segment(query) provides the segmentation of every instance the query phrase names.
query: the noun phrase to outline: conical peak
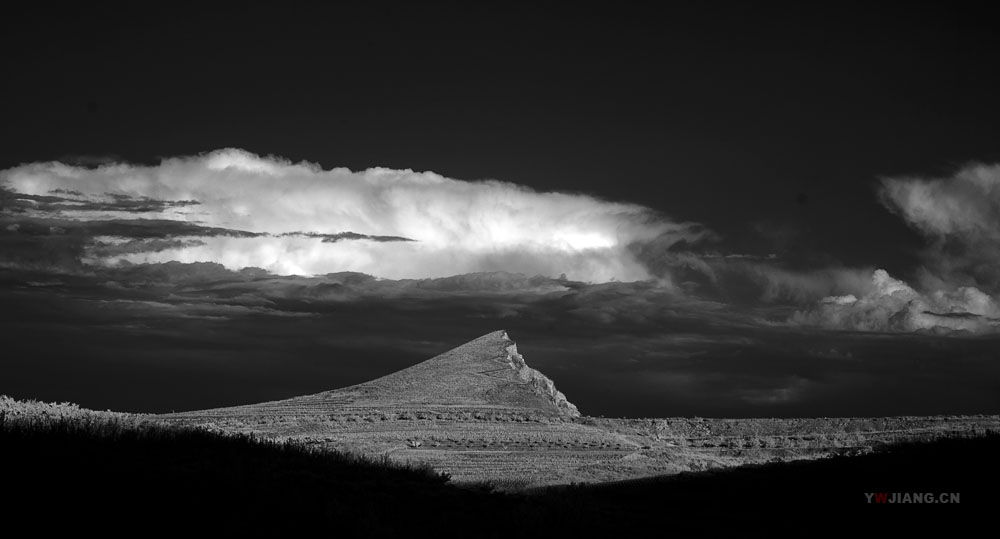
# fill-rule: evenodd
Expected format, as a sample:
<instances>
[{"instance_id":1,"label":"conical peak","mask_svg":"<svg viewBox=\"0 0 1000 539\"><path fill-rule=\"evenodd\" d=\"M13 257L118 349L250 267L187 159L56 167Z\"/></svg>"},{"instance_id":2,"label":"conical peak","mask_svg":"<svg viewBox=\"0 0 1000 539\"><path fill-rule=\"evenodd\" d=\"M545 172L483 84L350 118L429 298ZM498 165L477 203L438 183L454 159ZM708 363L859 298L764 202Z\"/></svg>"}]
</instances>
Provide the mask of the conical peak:
<instances>
[{"instance_id":1,"label":"conical peak","mask_svg":"<svg viewBox=\"0 0 1000 539\"><path fill-rule=\"evenodd\" d=\"M326 414L349 409L381 410L494 410L502 413L515 412L541 413L566 417L579 417L580 413L545 375L527 365L514 342L504 329L487 334L413 366L365 383L321 393L266 403L225 409L230 413L248 412L263 413L273 408L273 414L293 409L300 413Z\"/></svg>"},{"instance_id":2,"label":"conical peak","mask_svg":"<svg viewBox=\"0 0 1000 539\"><path fill-rule=\"evenodd\" d=\"M573 417L580 416L578 411L555 386L551 380L537 370L528 367L516 344L503 329L487 334L421 363L372 381L343 390L358 390L367 397L390 400L397 403L485 406L507 408L527 408Z\"/></svg>"}]
</instances>

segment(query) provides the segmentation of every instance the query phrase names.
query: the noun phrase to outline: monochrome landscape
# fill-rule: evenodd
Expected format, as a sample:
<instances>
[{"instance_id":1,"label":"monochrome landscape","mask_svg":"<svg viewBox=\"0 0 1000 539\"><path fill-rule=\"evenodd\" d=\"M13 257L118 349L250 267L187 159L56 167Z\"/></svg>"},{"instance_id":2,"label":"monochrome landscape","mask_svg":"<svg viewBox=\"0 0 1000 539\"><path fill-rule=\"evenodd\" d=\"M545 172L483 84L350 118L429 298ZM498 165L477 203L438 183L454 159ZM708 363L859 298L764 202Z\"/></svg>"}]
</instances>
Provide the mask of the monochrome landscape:
<instances>
[{"instance_id":1,"label":"monochrome landscape","mask_svg":"<svg viewBox=\"0 0 1000 539\"><path fill-rule=\"evenodd\" d=\"M0 36L0 254L0 504L6 518L0 534L231 535L582 537L959 533L987 521L1000 498L994 485L1000 441L1000 116L997 19L988 6L950 2L890 5L717 3L634 5L361 4L229 6L137 5L19 5L5 10Z\"/></svg>"}]
</instances>

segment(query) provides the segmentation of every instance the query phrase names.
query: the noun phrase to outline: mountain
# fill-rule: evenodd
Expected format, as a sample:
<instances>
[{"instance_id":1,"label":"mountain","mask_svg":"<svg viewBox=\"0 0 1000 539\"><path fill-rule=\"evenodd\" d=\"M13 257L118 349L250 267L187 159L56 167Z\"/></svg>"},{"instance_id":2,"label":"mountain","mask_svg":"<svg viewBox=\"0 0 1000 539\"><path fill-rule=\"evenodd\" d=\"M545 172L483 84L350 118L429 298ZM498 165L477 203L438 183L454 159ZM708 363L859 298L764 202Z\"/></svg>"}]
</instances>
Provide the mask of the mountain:
<instances>
[{"instance_id":1,"label":"mountain","mask_svg":"<svg viewBox=\"0 0 1000 539\"><path fill-rule=\"evenodd\" d=\"M529 367L506 331L498 330L408 368L365 383L306 396L251 405L205 411L198 415L266 415L273 414L318 415L376 408L386 412L417 409L432 409L442 411L464 410L481 413L535 413L575 419L581 415L576 406L567 400L564 394L557 390L553 381L537 370Z\"/></svg>"},{"instance_id":2,"label":"mountain","mask_svg":"<svg viewBox=\"0 0 1000 539\"><path fill-rule=\"evenodd\" d=\"M869 452L888 443L972 436L1000 428L999 416L938 416L934 417L747 419L663 418L610 418L584 417L547 376L528 366L506 331L495 331L411 367L368 382L306 396L242 406L151 416L150 420L278 440L294 440L315 448L350 452L402 463L423 463L461 483L494 482L509 485L543 485L624 480L735 466Z\"/></svg>"}]
</instances>

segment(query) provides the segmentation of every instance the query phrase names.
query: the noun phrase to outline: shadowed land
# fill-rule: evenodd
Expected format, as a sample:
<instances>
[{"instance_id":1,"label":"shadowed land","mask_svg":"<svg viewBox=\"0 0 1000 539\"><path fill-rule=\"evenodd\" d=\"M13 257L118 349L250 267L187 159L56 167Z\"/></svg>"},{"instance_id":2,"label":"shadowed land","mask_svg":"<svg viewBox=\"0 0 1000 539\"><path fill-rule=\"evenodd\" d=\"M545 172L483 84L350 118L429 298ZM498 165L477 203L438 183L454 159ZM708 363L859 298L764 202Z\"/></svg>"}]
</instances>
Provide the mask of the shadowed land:
<instances>
[{"instance_id":1,"label":"shadowed land","mask_svg":"<svg viewBox=\"0 0 1000 539\"><path fill-rule=\"evenodd\" d=\"M167 425L137 416L85 410L72 406L2 399L0 403L0 456L4 461L3 505L8 526L23 522L37 532L74 533L97 531L103 536L193 533L249 534L310 532L343 537L395 537L426 532L436 537L614 537L638 532L687 536L803 534L818 531L843 533L957 531L974 524L971 515L982 515L1000 500L991 481L999 471L995 456L1000 448L1000 435L994 432L885 446L866 455L749 466L613 483L538 488L528 493L505 494L482 484L460 488L428 468L322 450L293 441L275 443L244 434L233 435ZM959 503L920 505L868 504L865 492L957 493Z\"/></svg>"}]
</instances>

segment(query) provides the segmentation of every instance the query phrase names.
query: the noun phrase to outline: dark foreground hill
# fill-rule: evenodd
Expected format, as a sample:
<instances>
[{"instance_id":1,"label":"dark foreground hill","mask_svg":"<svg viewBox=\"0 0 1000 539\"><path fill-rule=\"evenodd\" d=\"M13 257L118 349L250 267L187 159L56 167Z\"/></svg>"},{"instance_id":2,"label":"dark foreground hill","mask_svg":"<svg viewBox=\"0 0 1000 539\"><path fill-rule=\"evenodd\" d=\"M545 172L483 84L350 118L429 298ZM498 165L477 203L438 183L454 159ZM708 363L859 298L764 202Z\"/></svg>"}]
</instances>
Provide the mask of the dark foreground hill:
<instances>
[{"instance_id":1,"label":"dark foreground hill","mask_svg":"<svg viewBox=\"0 0 1000 539\"><path fill-rule=\"evenodd\" d=\"M442 537L623 537L633 533L652 533L658 536L747 536L856 534L955 531L986 519L1000 498L992 482L1000 473L996 460L1000 444L998 433L892 446L867 455L754 466L603 485L553 487L520 494L503 494L476 487L458 488L433 471L313 449L293 443L272 443L244 435L229 435L131 420L124 416L87 412L56 414L48 409L32 415L0 413L0 458L3 464L3 511L6 530L25 529L33 535L96 532L105 535L219 534L244 535L315 533L327 537L419 536ZM919 504L868 503L865 493L928 493L949 503Z\"/></svg>"}]
</instances>

